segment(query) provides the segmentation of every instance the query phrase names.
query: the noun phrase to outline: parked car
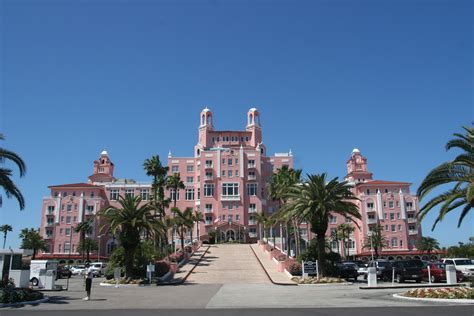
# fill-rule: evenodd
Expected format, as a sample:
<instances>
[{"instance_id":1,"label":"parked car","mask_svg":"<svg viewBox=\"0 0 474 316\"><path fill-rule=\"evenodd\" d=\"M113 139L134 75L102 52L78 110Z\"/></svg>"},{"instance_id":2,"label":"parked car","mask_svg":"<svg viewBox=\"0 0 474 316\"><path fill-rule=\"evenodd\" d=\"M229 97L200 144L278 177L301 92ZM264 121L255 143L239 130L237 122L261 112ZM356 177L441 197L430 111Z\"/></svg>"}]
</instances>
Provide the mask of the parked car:
<instances>
[{"instance_id":1,"label":"parked car","mask_svg":"<svg viewBox=\"0 0 474 316\"><path fill-rule=\"evenodd\" d=\"M423 268L422 269L422 273L423 279L429 281L428 268L427 268L429 265L430 269L430 273L431 281L432 283L441 282L446 282L446 264L444 263L429 263ZM461 282L463 278L463 276L462 272L456 270L456 276L457 282Z\"/></svg>"},{"instance_id":2,"label":"parked car","mask_svg":"<svg viewBox=\"0 0 474 316\"><path fill-rule=\"evenodd\" d=\"M392 277L390 275L390 278L388 272L389 270L391 274L391 271L392 267L390 261L383 259L377 259L379 260L370 261L367 268L374 267L376 268L377 278L382 280L387 281ZM367 279L368 275L368 270L366 270L364 275L364 279Z\"/></svg>"},{"instance_id":3,"label":"parked car","mask_svg":"<svg viewBox=\"0 0 474 316\"><path fill-rule=\"evenodd\" d=\"M57 277L58 279L63 278L70 278L72 275L72 273L70 269L65 266L58 266L57 273Z\"/></svg>"},{"instance_id":4,"label":"parked car","mask_svg":"<svg viewBox=\"0 0 474 316\"><path fill-rule=\"evenodd\" d=\"M398 283L402 283L406 280L413 280L420 284L422 277L422 269L424 265L421 260L402 260L398 261L394 261L391 263L393 272L388 270L383 271L387 274L390 274L385 278L392 279L392 273L394 273L395 281Z\"/></svg>"},{"instance_id":5,"label":"parked car","mask_svg":"<svg viewBox=\"0 0 474 316\"><path fill-rule=\"evenodd\" d=\"M79 265L81 266L75 266L71 267L70 272L71 270L72 275L81 275L85 270L85 266L83 265Z\"/></svg>"},{"instance_id":6,"label":"parked car","mask_svg":"<svg viewBox=\"0 0 474 316\"><path fill-rule=\"evenodd\" d=\"M103 262L92 262L90 264L93 270L93 274L95 278L96 277L104 275L106 271L107 264Z\"/></svg>"},{"instance_id":7,"label":"parked car","mask_svg":"<svg viewBox=\"0 0 474 316\"><path fill-rule=\"evenodd\" d=\"M467 277L474 276L474 266L469 258L445 258L441 261L447 265L454 265L457 271L458 271L462 272L464 277Z\"/></svg>"},{"instance_id":8,"label":"parked car","mask_svg":"<svg viewBox=\"0 0 474 316\"><path fill-rule=\"evenodd\" d=\"M358 273L358 267L355 263L351 262L344 262L337 265L338 271L338 275L339 277L347 280L352 279L356 281L359 274Z\"/></svg>"}]
</instances>

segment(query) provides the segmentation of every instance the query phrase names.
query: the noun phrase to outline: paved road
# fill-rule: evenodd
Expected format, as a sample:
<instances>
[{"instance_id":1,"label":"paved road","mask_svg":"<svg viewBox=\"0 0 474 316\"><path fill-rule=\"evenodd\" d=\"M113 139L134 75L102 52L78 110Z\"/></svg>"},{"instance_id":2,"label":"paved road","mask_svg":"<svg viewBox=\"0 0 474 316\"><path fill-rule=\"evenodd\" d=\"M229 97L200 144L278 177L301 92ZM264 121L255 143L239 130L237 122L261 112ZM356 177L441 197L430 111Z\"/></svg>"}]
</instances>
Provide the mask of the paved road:
<instances>
[{"instance_id":1,"label":"paved road","mask_svg":"<svg viewBox=\"0 0 474 316\"><path fill-rule=\"evenodd\" d=\"M430 307L407 307L361 308L339 308L299 309L213 309L215 310L204 309L182 310L183 309L141 310L132 310L128 309L116 310L100 310L87 311L75 310L67 312L67 316L97 315L106 316L154 316L158 315L175 316L244 316L293 316L312 316L316 315L327 316L354 316L358 315L369 316L398 316L402 314L405 316L424 316L422 315L437 316L455 315L458 316L472 316L474 311L473 306L432 306ZM63 311L44 311L18 310L14 311L10 310L1 312L1 316L61 316L65 315Z\"/></svg>"},{"instance_id":2,"label":"paved road","mask_svg":"<svg viewBox=\"0 0 474 316\"><path fill-rule=\"evenodd\" d=\"M193 272L188 278L186 283L197 284L269 284L270 281L250 248L248 244L221 244L217 245L212 245L200 264L195 268Z\"/></svg>"}]
</instances>

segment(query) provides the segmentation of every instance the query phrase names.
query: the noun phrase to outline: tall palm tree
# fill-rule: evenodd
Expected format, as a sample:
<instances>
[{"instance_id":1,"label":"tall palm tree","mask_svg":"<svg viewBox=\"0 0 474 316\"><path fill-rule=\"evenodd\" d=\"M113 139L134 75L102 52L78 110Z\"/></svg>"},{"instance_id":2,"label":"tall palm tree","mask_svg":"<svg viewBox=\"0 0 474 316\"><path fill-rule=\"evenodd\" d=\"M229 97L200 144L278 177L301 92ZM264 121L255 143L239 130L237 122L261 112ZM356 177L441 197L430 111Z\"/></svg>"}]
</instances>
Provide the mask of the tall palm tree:
<instances>
[{"instance_id":1,"label":"tall palm tree","mask_svg":"<svg viewBox=\"0 0 474 316\"><path fill-rule=\"evenodd\" d=\"M346 261L349 256L349 247L348 245L350 238L351 235L354 231L355 230L353 226L345 223L338 225L337 230L338 232L340 237L343 242L344 248L344 257Z\"/></svg>"},{"instance_id":2,"label":"tall palm tree","mask_svg":"<svg viewBox=\"0 0 474 316\"><path fill-rule=\"evenodd\" d=\"M423 254L423 252L427 252L428 256L435 250L440 250L440 247L439 242L435 239L431 237L421 237L421 238L417 244L417 249L421 251Z\"/></svg>"},{"instance_id":3,"label":"tall palm tree","mask_svg":"<svg viewBox=\"0 0 474 316\"><path fill-rule=\"evenodd\" d=\"M385 248L389 245L388 241L383 234L383 226L381 225L376 225L372 230L370 235L367 236L362 247L368 249L373 250L375 255L375 259L378 259L379 255L382 251Z\"/></svg>"},{"instance_id":4,"label":"tall palm tree","mask_svg":"<svg viewBox=\"0 0 474 316\"><path fill-rule=\"evenodd\" d=\"M200 228L199 230L200 224L198 223L202 222L206 222L205 221L204 215L200 212L196 210L195 211L193 217L193 219L197 226L197 237L199 241L200 239ZM192 239L192 234L191 236L191 241ZM192 230L191 231L192 233Z\"/></svg>"},{"instance_id":5,"label":"tall palm tree","mask_svg":"<svg viewBox=\"0 0 474 316\"><path fill-rule=\"evenodd\" d=\"M40 231L33 228L27 229L29 228L23 228L20 233L19 236L22 240L21 245L21 249L32 249L33 251L32 260L34 260L38 251L44 251L48 250L46 241L43 239L39 232Z\"/></svg>"},{"instance_id":6,"label":"tall palm tree","mask_svg":"<svg viewBox=\"0 0 474 316\"><path fill-rule=\"evenodd\" d=\"M337 252L340 256L340 245L339 243L341 240L340 232L336 229L336 230L331 231L331 235L330 237L331 241L336 242L337 250ZM332 245L330 248L332 252Z\"/></svg>"},{"instance_id":7,"label":"tall palm tree","mask_svg":"<svg viewBox=\"0 0 474 316\"><path fill-rule=\"evenodd\" d=\"M188 229L192 229L194 216L193 215L193 210L190 206L183 211L176 207L173 207L172 210L174 217L175 223L177 228L177 232L180 238L181 242L181 249L184 254L184 240L186 236Z\"/></svg>"},{"instance_id":8,"label":"tall palm tree","mask_svg":"<svg viewBox=\"0 0 474 316\"><path fill-rule=\"evenodd\" d=\"M160 216L164 216L165 210L169 205L169 200L165 198L164 189L167 183L167 176L168 168L167 166L163 166L158 155L154 155L150 159L146 159L143 165L147 176L153 176L152 186L151 199L155 207L157 212Z\"/></svg>"},{"instance_id":9,"label":"tall palm tree","mask_svg":"<svg viewBox=\"0 0 474 316\"><path fill-rule=\"evenodd\" d=\"M7 236L8 232L12 232L12 226L8 224L3 224L5 225L0 226L0 233L1 231L4 235L3 239L4 239L3 245L3 249L5 248Z\"/></svg>"},{"instance_id":10,"label":"tall palm tree","mask_svg":"<svg viewBox=\"0 0 474 316\"><path fill-rule=\"evenodd\" d=\"M309 221L311 224L311 230L316 236L318 248L317 247L318 259L320 263L322 276L327 275L325 246L326 244L326 233L328 228L329 216L333 213L341 214L346 217L360 219L361 215L357 206L353 201L358 199L353 194L351 190L351 186L345 181L340 182L337 177L328 182L326 173L320 174L308 175L308 180L299 185L294 185L287 195L291 204L292 212L302 221Z\"/></svg>"},{"instance_id":11,"label":"tall palm tree","mask_svg":"<svg viewBox=\"0 0 474 316\"><path fill-rule=\"evenodd\" d=\"M446 145L446 150L457 148L463 151L453 161L443 163L432 170L425 178L418 189L417 194L421 201L433 189L441 185L452 183L455 184L453 188L433 198L424 205L420 210L420 219L423 220L430 211L436 206L441 205L437 218L432 227L432 231L436 227L437 223L441 221L445 215L458 208L462 208L458 223L458 228L466 216L474 205L474 128L470 127L463 127L466 132L465 135L457 133L453 134L456 138L449 141Z\"/></svg>"},{"instance_id":12,"label":"tall palm tree","mask_svg":"<svg viewBox=\"0 0 474 316\"><path fill-rule=\"evenodd\" d=\"M83 243L86 237L85 235L91 231L92 227L92 220L90 219L91 220L84 221L78 224L77 225L74 229L74 230L76 233L80 233L80 239L79 244ZM82 261L84 261L85 254L84 251L80 250L79 250L82 254Z\"/></svg>"},{"instance_id":13,"label":"tall palm tree","mask_svg":"<svg viewBox=\"0 0 474 316\"><path fill-rule=\"evenodd\" d=\"M263 240L263 238L266 238L265 229L263 229L263 235L262 233L262 229L265 225L268 218L263 211L258 213L255 216L256 221L259 223L259 232L260 240L264 241Z\"/></svg>"},{"instance_id":14,"label":"tall palm tree","mask_svg":"<svg viewBox=\"0 0 474 316\"><path fill-rule=\"evenodd\" d=\"M98 212L99 216L104 220L103 228L107 225L112 233L117 236L124 249L125 275L128 278L133 277L133 259L138 246L139 246L141 233L146 232L150 237L154 237L157 232L161 230L161 222L154 215L153 208L148 204L141 204L142 201L140 196L133 197L129 194L124 197L120 196L118 200L119 207L112 206L108 206Z\"/></svg>"},{"instance_id":15,"label":"tall palm tree","mask_svg":"<svg viewBox=\"0 0 474 316\"><path fill-rule=\"evenodd\" d=\"M166 187L168 190L172 190L174 191L173 208L176 208L177 198L179 194L179 190L184 189L185 189L185 186L183 182L180 177L180 173L173 173L173 175L167 178L167 182Z\"/></svg>"},{"instance_id":16,"label":"tall palm tree","mask_svg":"<svg viewBox=\"0 0 474 316\"><path fill-rule=\"evenodd\" d=\"M7 168L0 168L0 187L2 187L8 199L9 198L14 197L18 201L21 211L25 206L25 201L23 195L15 184L11 179L12 174L12 170ZM19 155L15 153L4 148L0 147L0 163L4 164L3 163L7 160L9 160L16 164L18 168L20 173L20 177L24 176L26 172L26 165ZM5 140L4 135L0 133L0 140ZM0 208L1 206L1 195L0 198Z\"/></svg>"},{"instance_id":17,"label":"tall palm tree","mask_svg":"<svg viewBox=\"0 0 474 316\"><path fill-rule=\"evenodd\" d=\"M90 252L97 250L98 250L98 245L97 241L91 238L87 237L79 242L77 249L79 251L82 253L86 253L87 254L86 259L87 262L90 261Z\"/></svg>"},{"instance_id":18,"label":"tall palm tree","mask_svg":"<svg viewBox=\"0 0 474 316\"><path fill-rule=\"evenodd\" d=\"M291 221L293 221L296 247L296 254L298 254L299 244L299 221L291 215L291 208L287 206L283 207L286 203L288 198L288 193L291 187L299 183L300 181L302 171L298 169L292 169L287 166L284 166L278 169L277 172L272 175L270 183L269 192L270 197L274 200L277 200L279 204L279 209L275 216L277 218L286 224L286 235L287 255L290 256L290 237L288 233L290 229L289 228Z\"/></svg>"}]
</instances>

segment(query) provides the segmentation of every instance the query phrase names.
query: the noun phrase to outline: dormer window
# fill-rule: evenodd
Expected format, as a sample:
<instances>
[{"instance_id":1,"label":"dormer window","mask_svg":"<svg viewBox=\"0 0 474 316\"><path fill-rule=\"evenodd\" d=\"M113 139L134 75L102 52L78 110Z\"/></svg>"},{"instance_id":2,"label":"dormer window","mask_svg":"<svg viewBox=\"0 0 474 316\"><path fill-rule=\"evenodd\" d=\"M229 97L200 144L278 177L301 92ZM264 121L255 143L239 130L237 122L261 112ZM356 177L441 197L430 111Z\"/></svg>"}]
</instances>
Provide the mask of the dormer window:
<instances>
[{"instance_id":1,"label":"dormer window","mask_svg":"<svg viewBox=\"0 0 474 316\"><path fill-rule=\"evenodd\" d=\"M104 169L105 171L104 167L100 167L98 171L100 173L104 173Z\"/></svg>"}]
</instances>

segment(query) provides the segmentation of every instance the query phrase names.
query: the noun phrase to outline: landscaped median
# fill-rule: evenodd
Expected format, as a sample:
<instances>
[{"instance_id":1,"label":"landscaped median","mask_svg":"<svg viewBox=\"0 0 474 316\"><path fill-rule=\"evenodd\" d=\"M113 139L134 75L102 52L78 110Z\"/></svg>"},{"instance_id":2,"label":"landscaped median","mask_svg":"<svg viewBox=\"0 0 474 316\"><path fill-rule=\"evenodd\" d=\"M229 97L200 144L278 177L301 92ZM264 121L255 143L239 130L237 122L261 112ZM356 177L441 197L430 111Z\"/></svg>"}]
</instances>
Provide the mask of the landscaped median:
<instances>
[{"instance_id":1,"label":"landscaped median","mask_svg":"<svg viewBox=\"0 0 474 316\"><path fill-rule=\"evenodd\" d=\"M420 288L409 290L401 294L394 294L393 296L397 298L403 299L423 301L438 302L444 302L464 304L474 304L474 289L467 287L445 287L443 288Z\"/></svg>"},{"instance_id":2,"label":"landscaped median","mask_svg":"<svg viewBox=\"0 0 474 316\"><path fill-rule=\"evenodd\" d=\"M26 304L35 304L43 302L49 299L44 296L42 292L31 290L33 289L23 288L6 287L4 288L0 288L0 307L4 307L21 305Z\"/></svg>"}]
</instances>

